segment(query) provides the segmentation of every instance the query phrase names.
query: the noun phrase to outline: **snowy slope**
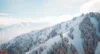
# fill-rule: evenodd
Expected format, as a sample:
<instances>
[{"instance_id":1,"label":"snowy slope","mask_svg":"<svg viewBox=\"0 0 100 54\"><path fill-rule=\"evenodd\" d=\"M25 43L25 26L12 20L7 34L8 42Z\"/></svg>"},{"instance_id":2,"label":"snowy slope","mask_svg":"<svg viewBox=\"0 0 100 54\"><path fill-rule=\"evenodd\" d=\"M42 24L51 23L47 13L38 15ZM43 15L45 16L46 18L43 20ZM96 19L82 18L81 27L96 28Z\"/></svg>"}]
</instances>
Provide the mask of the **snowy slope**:
<instances>
[{"instance_id":1,"label":"snowy slope","mask_svg":"<svg viewBox=\"0 0 100 54\"><path fill-rule=\"evenodd\" d=\"M39 23L36 24L36 23L33 23L33 22L20 22L20 23L12 24L12 25L0 25L0 41L2 41L0 42L1 43L1 42L5 42L19 35L23 34L23 33L27 33L33 30L37 30L37 29L45 28L46 26L43 26L46 25L46 23L41 23L41 25ZM47 23L47 24L49 24Z\"/></svg>"},{"instance_id":2,"label":"snowy slope","mask_svg":"<svg viewBox=\"0 0 100 54\"><path fill-rule=\"evenodd\" d=\"M54 38L50 39L43 44L42 43L43 46L41 47L46 47L44 46L48 47L40 54L46 54L50 47L52 47L52 46L56 41L56 43L60 41L61 41L61 37L60 37L59 33L62 33L63 37L67 37L69 41L69 44L73 43L74 46L75 44L75 46L78 50L79 54L81 54L81 51L83 51L79 49L83 49L82 46L82 41L80 37L81 36L78 26L79 28L79 23L81 22L84 17L80 16L78 17L76 18L78 19L70 21L62 23L61 24L61 28L58 32L57 30L58 34L58 36L57 34ZM74 35L74 39L73 40L68 36L68 32L69 33L71 28L75 29L74 30L73 35ZM32 54L32 51L34 52L34 49L26 53L27 54ZM65 26L67 25L68 27ZM45 51L46 49L46 53ZM82 19L79 19L80 18ZM66 24L66 23L67 23L68 24ZM54 27L55 27L55 26L54 25ZM57 28L57 27L56 26L56 28ZM40 44L40 46L41 46L41 45ZM38 48L39 48L39 47L38 46Z\"/></svg>"},{"instance_id":3,"label":"snowy slope","mask_svg":"<svg viewBox=\"0 0 100 54\"><path fill-rule=\"evenodd\" d=\"M54 52L58 52L55 50L56 51L51 51L56 47L57 50L60 49L55 46L61 47L60 51L62 49L62 47L64 52L64 50L67 51L68 54L71 54L73 51L74 49L74 54L99 54L100 45L99 41L100 43L100 23L99 25L100 21L100 14L98 13L94 13L90 12L92 13L82 14L81 16L75 17L71 20L69 21L63 22L54 26L43 29L42 30L32 31L28 33L20 35L13 39L12 39L6 43L2 45L1 46L0 48L3 49L9 50L8 51L8 53L11 54L25 54L23 53L30 54L50 54L54 53L55 54ZM66 50L64 49L66 48L68 49L68 51ZM65 48L63 48L63 47L65 47ZM51 48L52 50L50 50ZM5 45L7 46L4 46Z\"/></svg>"}]
</instances>

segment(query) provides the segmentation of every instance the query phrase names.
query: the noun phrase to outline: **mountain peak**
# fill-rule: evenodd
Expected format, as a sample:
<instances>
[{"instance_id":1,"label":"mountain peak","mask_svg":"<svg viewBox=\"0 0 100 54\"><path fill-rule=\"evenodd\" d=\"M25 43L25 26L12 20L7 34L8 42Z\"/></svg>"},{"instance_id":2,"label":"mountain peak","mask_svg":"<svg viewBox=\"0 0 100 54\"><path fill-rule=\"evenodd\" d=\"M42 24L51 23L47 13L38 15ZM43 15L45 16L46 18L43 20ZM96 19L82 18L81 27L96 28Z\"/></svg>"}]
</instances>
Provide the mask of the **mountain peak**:
<instances>
[{"instance_id":1,"label":"mountain peak","mask_svg":"<svg viewBox=\"0 0 100 54\"><path fill-rule=\"evenodd\" d=\"M97 47L100 47L100 23L99 25L100 21L100 13L96 13L91 12L89 13L80 15L82 16L74 17L71 21L67 21L56 25L51 27L46 28L41 30L36 30L38 31L31 32L24 34L18 36L4 44L1 45L0 48L8 50L8 53L11 54L14 52L17 52L15 53L13 54L19 54L17 53L22 54L24 53L29 54L50 54L54 53L55 54L55 53L60 54L65 53L70 54L74 53L75 54L98 54L100 49L100 48ZM60 53L59 51L60 49Z\"/></svg>"}]
</instances>

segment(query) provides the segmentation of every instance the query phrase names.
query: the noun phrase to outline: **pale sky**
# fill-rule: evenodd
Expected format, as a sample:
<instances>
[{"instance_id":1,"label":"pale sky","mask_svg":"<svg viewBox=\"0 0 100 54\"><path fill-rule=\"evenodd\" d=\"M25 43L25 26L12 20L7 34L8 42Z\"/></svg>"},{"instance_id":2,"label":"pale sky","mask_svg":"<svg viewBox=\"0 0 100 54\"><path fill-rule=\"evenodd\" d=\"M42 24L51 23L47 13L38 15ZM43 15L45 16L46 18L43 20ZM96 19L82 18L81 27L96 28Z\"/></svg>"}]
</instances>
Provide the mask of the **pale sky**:
<instances>
[{"instance_id":1,"label":"pale sky","mask_svg":"<svg viewBox=\"0 0 100 54\"><path fill-rule=\"evenodd\" d=\"M38 17L39 18L47 16L58 16L68 14L73 14L79 12L80 6L86 2L90 0L0 0L0 13L4 13L9 15L13 17L24 18L37 18Z\"/></svg>"},{"instance_id":2,"label":"pale sky","mask_svg":"<svg viewBox=\"0 0 100 54\"><path fill-rule=\"evenodd\" d=\"M100 10L99 6L100 2L99 0L0 0L0 25L9 25L18 23L23 22L28 22L39 23L37 22L42 23L42 22L46 23L50 23L50 25L59 23L65 21L72 19L72 17L77 15L77 14L90 12L92 11L97 12L95 11L100 11Z\"/></svg>"}]
</instances>

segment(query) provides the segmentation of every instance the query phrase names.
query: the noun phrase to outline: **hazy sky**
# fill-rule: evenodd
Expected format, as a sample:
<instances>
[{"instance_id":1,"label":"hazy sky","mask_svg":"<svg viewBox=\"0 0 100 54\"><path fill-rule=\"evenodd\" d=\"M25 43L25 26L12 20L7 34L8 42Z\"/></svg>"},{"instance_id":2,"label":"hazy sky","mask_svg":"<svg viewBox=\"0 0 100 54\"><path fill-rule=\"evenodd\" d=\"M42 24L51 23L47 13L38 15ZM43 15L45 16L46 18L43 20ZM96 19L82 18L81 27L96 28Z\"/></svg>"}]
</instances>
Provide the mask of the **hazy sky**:
<instances>
[{"instance_id":1,"label":"hazy sky","mask_svg":"<svg viewBox=\"0 0 100 54\"><path fill-rule=\"evenodd\" d=\"M92 12L90 11L100 10L99 8L99 4L100 2L97 2L100 0L0 0L0 24L4 25L5 24L11 24L21 22L30 22L28 21L35 22L43 22L48 23L46 22L53 24L53 23L57 23L71 19L72 17L80 13L87 13L88 11Z\"/></svg>"},{"instance_id":2,"label":"hazy sky","mask_svg":"<svg viewBox=\"0 0 100 54\"><path fill-rule=\"evenodd\" d=\"M81 5L88 1L89 0L0 0L0 13L4 13L14 17L23 18L30 18L28 17L33 18L34 17L35 18L39 17L40 19L40 17L49 16L58 16L66 14L71 14L78 13Z\"/></svg>"}]
</instances>

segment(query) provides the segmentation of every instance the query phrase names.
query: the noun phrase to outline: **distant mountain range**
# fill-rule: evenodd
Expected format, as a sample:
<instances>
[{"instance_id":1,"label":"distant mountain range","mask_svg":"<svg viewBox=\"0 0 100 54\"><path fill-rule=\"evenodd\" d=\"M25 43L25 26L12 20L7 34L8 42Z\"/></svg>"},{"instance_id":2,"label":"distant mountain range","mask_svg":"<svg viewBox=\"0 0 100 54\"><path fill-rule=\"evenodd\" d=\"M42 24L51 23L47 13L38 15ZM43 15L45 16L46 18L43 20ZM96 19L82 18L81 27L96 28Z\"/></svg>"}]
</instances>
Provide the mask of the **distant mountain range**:
<instances>
[{"instance_id":1,"label":"distant mountain range","mask_svg":"<svg viewBox=\"0 0 100 54\"><path fill-rule=\"evenodd\" d=\"M49 27L48 23L41 23L40 25L40 23L26 22L22 22L20 23L9 25L0 25L0 40L1 42L5 42L15 37L24 33L30 32L31 31L40 29L44 28L48 25ZM45 25L46 25L46 26L45 27Z\"/></svg>"}]
</instances>

